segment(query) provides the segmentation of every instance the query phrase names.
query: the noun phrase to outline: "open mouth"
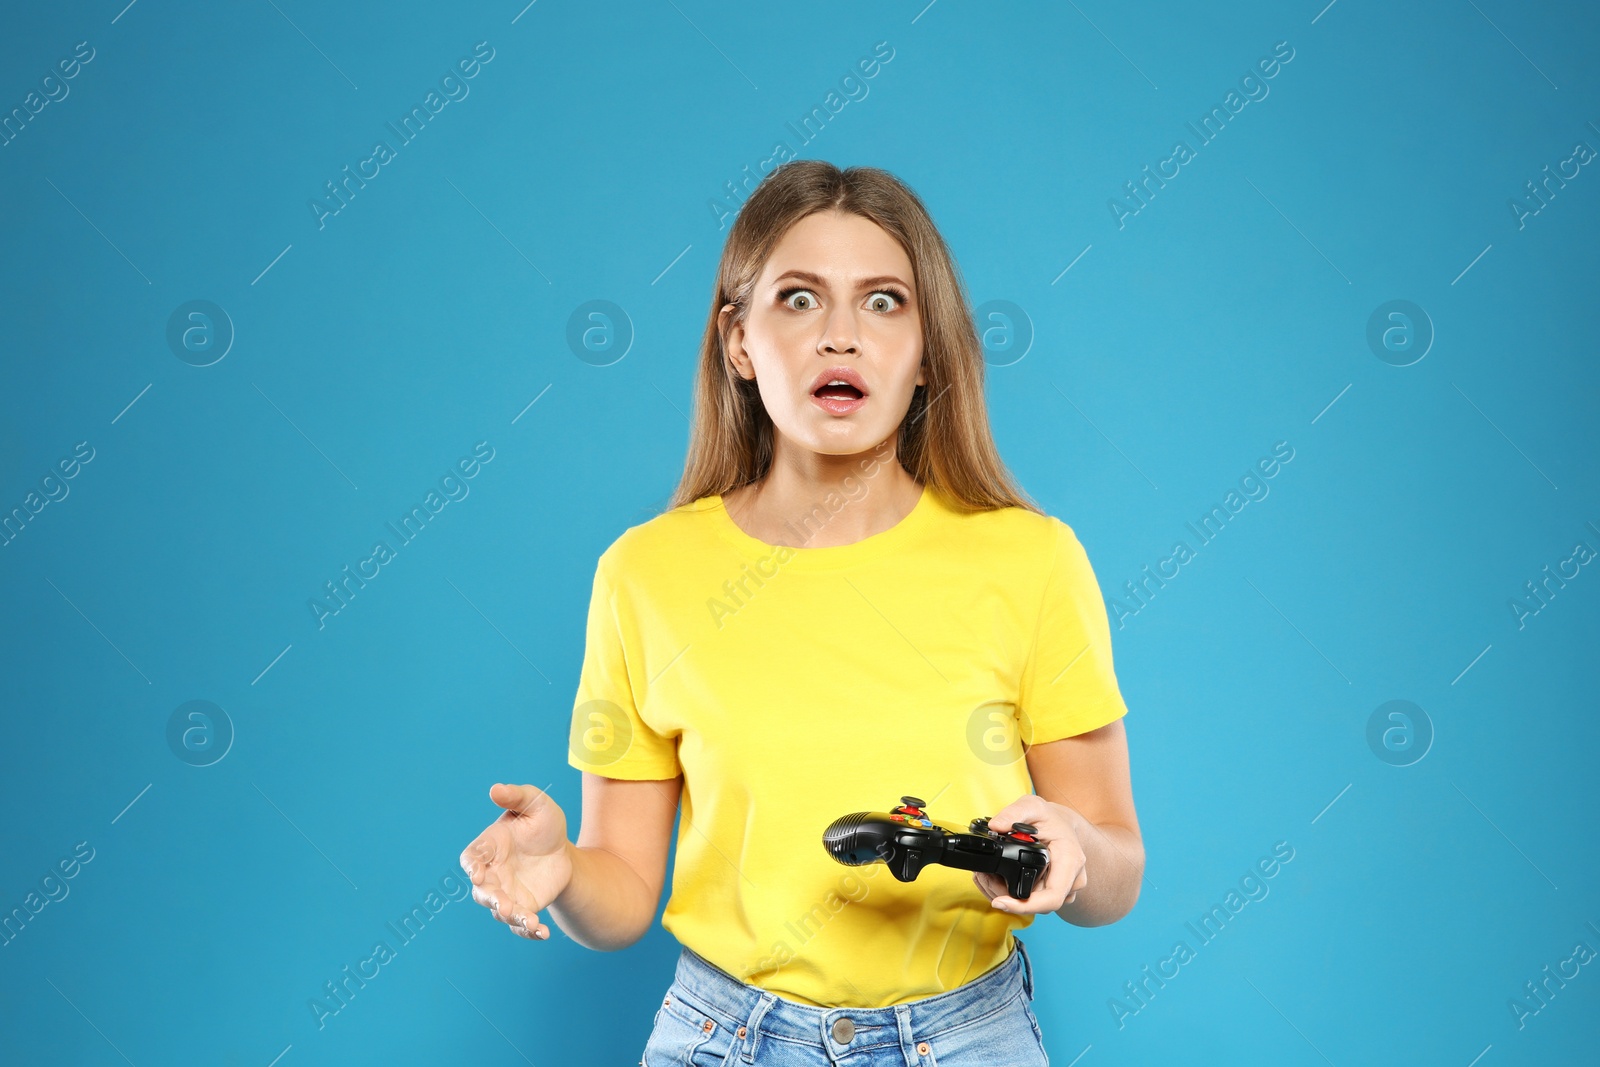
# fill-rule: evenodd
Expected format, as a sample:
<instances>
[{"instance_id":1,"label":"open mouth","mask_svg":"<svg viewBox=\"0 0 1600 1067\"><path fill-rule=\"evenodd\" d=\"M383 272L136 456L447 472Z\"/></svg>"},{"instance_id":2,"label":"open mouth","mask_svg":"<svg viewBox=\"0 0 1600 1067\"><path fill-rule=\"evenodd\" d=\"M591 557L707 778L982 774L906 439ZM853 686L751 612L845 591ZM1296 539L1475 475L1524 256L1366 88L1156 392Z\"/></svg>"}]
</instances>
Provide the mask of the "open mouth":
<instances>
[{"instance_id":1,"label":"open mouth","mask_svg":"<svg viewBox=\"0 0 1600 1067\"><path fill-rule=\"evenodd\" d=\"M866 382L859 372L847 365L837 365L821 370L813 380L812 399L818 407L834 416L847 416L861 409L867 396Z\"/></svg>"}]
</instances>

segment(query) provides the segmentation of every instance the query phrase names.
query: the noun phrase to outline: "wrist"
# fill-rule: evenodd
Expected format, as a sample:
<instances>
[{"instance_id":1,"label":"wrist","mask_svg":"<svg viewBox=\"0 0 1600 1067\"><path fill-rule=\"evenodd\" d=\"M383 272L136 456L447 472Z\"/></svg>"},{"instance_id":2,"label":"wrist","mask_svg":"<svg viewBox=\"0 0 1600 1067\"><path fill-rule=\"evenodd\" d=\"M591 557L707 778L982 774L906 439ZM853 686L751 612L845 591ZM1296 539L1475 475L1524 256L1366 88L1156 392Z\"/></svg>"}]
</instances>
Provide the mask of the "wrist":
<instances>
[{"instance_id":1,"label":"wrist","mask_svg":"<svg viewBox=\"0 0 1600 1067\"><path fill-rule=\"evenodd\" d=\"M567 878L565 883L550 902L550 907L561 903L563 897L576 879L578 867L580 861L579 856L580 849L570 840L564 839L562 844L561 853L564 858L567 871Z\"/></svg>"},{"instance_id":2,"label":"wrist","mask_svg":"<svg viewBox=\"0 0 1600 1067\"><path fill-rule=\"evenodd\" d=\"M1076 843L1085 852L1085 869L1088 865L1089 858L1086 844L1092 825L1087 818L1070 806L1062 805L1067 817L1067 821ZM1066 901L1055 911L1056 915L1065 921L1071 922L1073 917L1081 910L1082 897L1080 892L1077 899Z\"/></svg>"},{"instance_id":3,"label":"wrist","mask_svg":"<svg viewBox=\"0 0 1600 1067\"><path fill-rule=\"evenodd\" d=\"M1068 823L1073 833L1081 844L1086 838L1093 825L1080 813L1075 809L1069 806L1061 805L1067 816Z\"/></svg>"}]
</instances>

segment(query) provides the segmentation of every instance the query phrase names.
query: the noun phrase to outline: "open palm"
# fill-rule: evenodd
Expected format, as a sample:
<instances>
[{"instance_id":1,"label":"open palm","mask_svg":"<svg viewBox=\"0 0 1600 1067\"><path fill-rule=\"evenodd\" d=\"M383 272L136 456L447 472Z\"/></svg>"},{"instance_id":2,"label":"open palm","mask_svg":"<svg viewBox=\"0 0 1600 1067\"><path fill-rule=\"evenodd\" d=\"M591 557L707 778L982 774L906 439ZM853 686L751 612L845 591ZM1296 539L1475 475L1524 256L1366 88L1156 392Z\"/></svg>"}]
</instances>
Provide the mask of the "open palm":
<instances>
[{"instance_id":1,"label":"open palm","mask_svg":"<svg viewBox=\"0 0 1600 1067\"><path fill-rule=\"evenodd\" d=\"M550 928L539 921L537 913L549 905L566 887L572 877L565 814L556 802L538 788L497 783L490 789L490 799L506 810L463 850L459 862L472 883L472 897L519 935L530 939L549 939Z\"/></svg>"}]
</instances>

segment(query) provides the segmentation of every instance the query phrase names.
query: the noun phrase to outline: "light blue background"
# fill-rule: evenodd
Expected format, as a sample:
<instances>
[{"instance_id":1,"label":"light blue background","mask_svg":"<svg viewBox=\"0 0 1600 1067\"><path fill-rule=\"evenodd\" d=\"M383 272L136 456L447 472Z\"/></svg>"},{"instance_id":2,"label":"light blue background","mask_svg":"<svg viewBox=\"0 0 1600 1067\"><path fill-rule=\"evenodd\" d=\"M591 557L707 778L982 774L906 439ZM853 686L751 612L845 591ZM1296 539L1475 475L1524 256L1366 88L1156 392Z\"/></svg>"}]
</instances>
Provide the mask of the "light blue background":
<instances>
[{"instance_id":1,"label":"light blue background","mask_svg":"<svg viewBox=\"0 0 1600 1067\"><path fill-rule=\"evenodd\" d=\"M96 855L0 953L4 1060L85 1064L634 1063L678 950L659 928L621 955L517 940L469 901L451 903L322 1029L307 1004L435 885L494 812L485 792L495 779L549 785L577 828L581 796L564 751L594 559L617 534L661 508L681 471L694 360L725 231L710 203L783 139L802 156L889 168L922 194L959 260L975 305L1005 299L1024 310L1031 349L997 356L987 386L998 445L1025 488L1080 534L1108 597L1155 562L1279 440L1295 458L1114 637L1149 868L1134 913L1100 930L1040 919L1025 934L1038 970L1038 1011L1055 1063L1506 1064L1577 1062L1600 1040L1600 964L1590 963L1519 1030L1507 1002L1583 942L1600 951L1600 870L1593 847L1600 572L1587 565L1520 629L1508 603L1582 541L1600 550L1594 335L1600 173L1591 162L1520 229L1507 202L1583 142L1600 148L1594 7L1473 2L1288 4L722 5L686 0L598 9L559 1L328 8L301 0L187 5L117 1L11 10L0 43L0 110L10 111L82 40L96 55L0 154L5 210L0 398L0 510L10 511L82 440L96 455L0 554L5 619L0 903L9 911L81 840ZM482 440L496 456L429 528L320 631L306 604ZM1256 900L1119 1029L1109 1004L1281 840L1296 852ZM495 58L322 229L307 205L482 40ZM1122 229L1107 205L1282 40L1295 58ZM196 368L167 347L168 317L195 298L220 304L238 333L225 359ZM1420 304L1437 334L1425 359L1396 368L1366 345L1368 316L1394 298ZM167 747L167 719L194 698L222 706L237 733L223 760L194 768ZM1425 759L1396 768L1367 746L1368 718L1395 698L1421 706L1436 734ZM573 309L594 298L620 305L636 337L619 362L578 358L565 339ZM894 56L808 145L788 130L883 40Z\"/></svg>"}]
</instances>

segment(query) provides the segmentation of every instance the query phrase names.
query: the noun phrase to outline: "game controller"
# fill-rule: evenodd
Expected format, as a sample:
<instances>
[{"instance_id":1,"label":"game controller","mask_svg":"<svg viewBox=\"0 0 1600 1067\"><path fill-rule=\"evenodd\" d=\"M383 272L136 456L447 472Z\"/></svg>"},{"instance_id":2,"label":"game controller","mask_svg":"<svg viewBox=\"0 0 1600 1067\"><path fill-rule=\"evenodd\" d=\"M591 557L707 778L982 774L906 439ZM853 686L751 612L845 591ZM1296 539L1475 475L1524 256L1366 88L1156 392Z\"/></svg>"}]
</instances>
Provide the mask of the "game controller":
<instances>
[{"instance_id":1,"label":"game controller","mask_svg":"<svg viewBox=\"0 0 1600 1067\"><path fill-rule=\"evenodd\" d=\"M823 833L823 844L829 855L842 864L856 866L883 861L897 880L910 883L928 864L938 864L964 870L996 874L1005 880L1009 895L1019 900L1027 900L1050 858L1047 849L1037 843L1037 829L1026 823L1015 823L1009 831L991 830L988 818L973 819L967 832L931 820L925 812L922 799L903 795L901 804L886 812L855 812L836 819Z\"/></svg>"}]
</instances>

